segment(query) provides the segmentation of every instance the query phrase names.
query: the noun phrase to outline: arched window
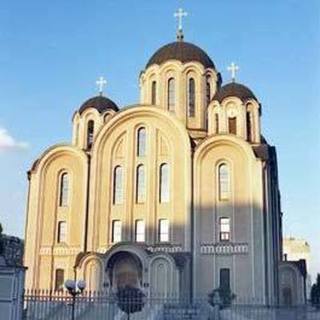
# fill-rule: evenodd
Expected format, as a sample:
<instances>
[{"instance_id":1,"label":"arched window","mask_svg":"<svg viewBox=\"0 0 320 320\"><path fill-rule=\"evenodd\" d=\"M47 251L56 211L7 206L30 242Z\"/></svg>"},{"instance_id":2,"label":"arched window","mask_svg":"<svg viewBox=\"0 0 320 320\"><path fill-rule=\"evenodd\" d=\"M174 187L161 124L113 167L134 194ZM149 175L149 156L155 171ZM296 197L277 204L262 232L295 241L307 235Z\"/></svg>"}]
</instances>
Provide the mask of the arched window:
<instances>
[{"instance_id":1,"label":"arched window","mask_svg":"<svg viewBox=\"0 0 320 320\"><path fill-rule=\"evenodd\" d=\"M113 175L113 203L116 204L121 204L123 201L123 171L121 166L116 166L118 167L115 167Z\"/></svg>"},{"instance_id":2,"label":"arched window","mask_svg":"<svg viewBox=\"0 0 320 320\"><path fill-rule=\"evenodd\" d=\"M64 289L64 270L62 269L56 269L55 274L55 291L59 291Z\"/></svg>"},{"instance_id":3,"label":"arched window","mask_svg":"<svg viewBox=\"0 0 320 320\"><path fill-rule=\"evenodd\" d=\"M135 238L136 242L144 242L145 240L145 224L144 220L136 220L135 227Z\"/></svg>"},{"instance_id":4,"label":"arched window","mask_svg":"<svg viewBox=\"0 0 320 320\"><path fill-rule=\"evenodd\" d=\"M164 163L160 165L159 180L159 195L160 203L164 203L169 202L170 196L170 184L169 169L169 165L165 163Z\"/></svg>"},{"instance_id":5,"label":"arched window","mask_svg":"<svg viewBox=\"0 0 320 320\"><path fill-rule=\"evenodd\" d=\"M87 130L87 148L90 149L91 149L93 143L94 137L94 122L95 121L92 120L88 121Z\"/></svg>"},{"instance_id":6,"label":"arched window","mask_svg":"<svg viewBox=\"0 0 320 320\"><path fill-rule=\"evenodd\" d=\"M152 81L151 90L151 101L152 105L155 105L156 103L157 87L157 85L156 81Z\"/></svg>"},{"instance_id":7,"label":"arched window","mask_svg":"<svg viewBox=\"0 0 320 320\"><path fill-rule=\"evenodd\" d=\"M146 130L143 126L142 128L139 128L137 132L137 156L145 156L146 154Z\"/></svg>"},{"instance_id":8,"label":"arched window","mask_svg":"<svg viewBox=\"0 0 320 320\"><path fill-rule=\"evenodd\" d=\"M229 133L236 135L237 133L237 118L235 117L229 117L228 120Z\"/></svg>"},{"instance_id":9,"label":"arched window","mask_svg":"<svg viewBox=\"0 0 320 320\"><path fill-rule=\"evenodd\" d=\"M219 196L220 200L228 200L230 196L230 174L228 165L224 163L225 164L221 164L218 169L219 189Z\"/></svg>"},{"instance_id":10,"label":"arched window","mask_svg":"<svg viewBox=\"0 0 320 320\"><path fill-rule=\"evenodd\" d=\"M120 220L113 220L112 223L112 237L111 241L114 243L120 242L122 238L122 224Z\"/></svg>"},{"instance_id":11,"label":"arched window","mask_svg":"<svg viewBox=\"0 0 320 320\"><path fill-rule=\"evenodd\" d=\"M190 78L188 82L188 109L189 117L194 117L195 115L195 80L192 78Z\"/></svg>"},{"instance_id":12,"label":"arched window","mask_svg":"<svg viewBox=\"0 0 320 320\"><path fill-rule=\"evenodd\" d=\"M59 202L59 206L63 207L67 207L68 206L69 198L69 176L67 172L64 172L60 177L60 187Z\"/></svg>"},{"instance_id":13,"label":"arched window","mask_svg":"<svg viewBox=\"0 0 320 320\"><path fill-rule=\"evenodd\" d=\"M211 100L211 90L210 77L207 77L206 82L206 102L208 106Z\"/></svg>"},{"instance_id":14,"label":"arched window","mask_svg":"<svg viewBox=\"0 0 320 320\"><path fill-rule=\"evenodd\" d=\"M66 221L61 221L58 223L58 227L57 242L60 243L65 243L67 239L67 225Z\"/></svg>"},{"instance_id":15,"label":"arched window","mask_svg":"<svg viewBox=\"0 0 320 320\"><path fill-rule=\"evenodd\" d=\"M217 112L215 115L215 133L218 134L219 132L219 116Z\"/></svg>"},{"instance_id":16,"label":"arched window","mask_svg":"<svg viewBox=\"0 0 320 320\"><path fill-rule=\"evenodd\" d=\"M170 111L174 111L175 107L175 80L174 78L170 78L168 81L168 91L167 95L168 103L168 108Z\"/></svg>"},{"instance_id":17,"label":"arched window","mask_svg":"<svg viewBox=\"0 0 320 320\"><path fill-rule=\"evenodd\" d=\"M139 165L137 168L136 173L136 201L137 203L141 203L145 202L145 197L146 189L145 191L146 186L145 179L145 169L143 165Z\"/></svg>"},{"instance_id":18,"label":"arched window","mask_svg":"<svg viewBox=\"0 0 320 320\"><path fill-rule=\"evenodd\" d=\"M246 121L247 135L247 139L250 143L252 140L252 121L251 112L248 111L246 114Z\"/></svg>"}]
</instances>

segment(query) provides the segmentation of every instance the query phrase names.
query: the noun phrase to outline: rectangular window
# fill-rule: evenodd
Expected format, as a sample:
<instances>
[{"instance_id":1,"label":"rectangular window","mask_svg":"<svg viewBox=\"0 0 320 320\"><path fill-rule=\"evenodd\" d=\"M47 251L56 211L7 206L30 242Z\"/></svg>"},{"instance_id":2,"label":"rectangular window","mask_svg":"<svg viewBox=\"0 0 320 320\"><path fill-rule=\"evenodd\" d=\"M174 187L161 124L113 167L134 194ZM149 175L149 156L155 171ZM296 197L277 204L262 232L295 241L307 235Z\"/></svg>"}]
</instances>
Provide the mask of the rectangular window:
<instances>
[{"instance_id":1,"label":"rectangular window","mask_svg":"<svg viewBox=\"0 0 320 320\"><path fill-rule=\"evenodd\" d=\"M159 241L162 242L168 242L169 240L169 220L165 219L160 219L159 222Z\"/></svg>"},{"instance_id":2,"label":"rectangular window","mask_svg":"<svg viewBox=\"0 0 320 320\"><path fill-rule=\"evenodd\" d=\"M226 218L224 217L225 218L220 218L220 241L230 241L230 218Z\"/></svg>"},{"instance_id":3,"label":"rectangular window","mask_svg":"<svg viewBox=\"0 0 320 320\"><path fill-rule=\"evenodd\" d=\"M62 269L56 269L55 276L55 291L59 291L64 289L64 270Z\"/></svg>"},{"instance_id":4,"label":"rectangular window","mask_svg":"<svg viewBox=\"0 0 320 320\"><path fill-rule=\"evenodd\" d=\"M58 224L58 238L57 236L58 243L62 243L66 242L67 234L67 223L64 221L60 221Z\"/></svg>"},{"instance_id":5,"label":"rectangular window","mask_svg":"<svg viewBox=\"0 0 320 320\"><path fill-rule=\"evenodd\" d=\"M230 269L226 268L222 268L221 270L220 268L220 289L225 290L230 290Z\"/></svg>"},{"instance_id":6,"label":"rectangular window","mask_svg":"<svg viewBox=\"0 0 320 320\"><path fill-rule=\"evenodd\" d=\"M144 220L136 220L135 229L135 238L136 242L144 242L145 240L145 224Z\"/></svg>"},{"instance_id":7,"label":"rectangular window","mask_svg":"<svg viewBox=\"0 0 320 320\"><path fill-rule=\"evenodd\" d=\"M122 225L120 220L113 220L112 225L112 242L115 243L120 242L122 237Z\"/></svg>"}]
</instances>

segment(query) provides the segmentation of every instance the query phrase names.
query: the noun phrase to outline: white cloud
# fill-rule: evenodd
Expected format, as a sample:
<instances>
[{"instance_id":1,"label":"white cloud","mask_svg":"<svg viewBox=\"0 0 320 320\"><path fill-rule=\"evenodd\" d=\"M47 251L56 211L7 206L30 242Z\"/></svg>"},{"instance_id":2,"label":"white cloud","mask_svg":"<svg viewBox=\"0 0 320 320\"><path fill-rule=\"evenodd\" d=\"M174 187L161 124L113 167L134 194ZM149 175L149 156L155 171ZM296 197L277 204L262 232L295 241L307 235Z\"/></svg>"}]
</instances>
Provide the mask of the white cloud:
<instances>
[{"instance_id":1,"label":"white cloud","mask_svg":"<svg viewBox=\"0 0 320 320\"><path fill-rule=\"evenodd\" d=\"M29 145L25 142L19 142L14 139L8 132L6 129L0 127L0 151L6 150L19 149L26 149L28 146Z\"/></svg>"}]
</instances>

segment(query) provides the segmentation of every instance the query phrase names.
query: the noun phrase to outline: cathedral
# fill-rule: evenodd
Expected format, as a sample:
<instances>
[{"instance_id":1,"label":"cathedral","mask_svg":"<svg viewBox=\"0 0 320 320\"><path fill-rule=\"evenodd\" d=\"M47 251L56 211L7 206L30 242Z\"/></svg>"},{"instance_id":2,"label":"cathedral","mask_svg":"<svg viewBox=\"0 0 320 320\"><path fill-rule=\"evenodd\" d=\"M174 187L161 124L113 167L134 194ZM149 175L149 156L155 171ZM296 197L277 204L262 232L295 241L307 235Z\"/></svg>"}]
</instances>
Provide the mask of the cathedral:
<instances>
[{"instance_id":1,"label":"cathedral","mask_svg":"<svg viewBox=\"0 0 320 320\"><path fill-rule=\"evenodd\" d=\"M87 289L112 293L122 286L129 285L141 288L147 295L204 297L215 288L229 288L239 301L258 301L263 304L278 304L282 298L281 277L284 272L285 290L293 281L296 285L286 298L303 302L303 294L297 288L302 285L301 270L282 261L282 217L278 179L276 149L263 137L261 127L262 106L258 98L251 89L235 80L236 65L231 63L232 82L224 83L215 63L203 49L185 40L180 23L176 41L163 46L152 55L139 76L140 102L131 106L120 106L103 94L104 78L99 79L100 93L84 102L73 114L72 143L50 146L34 163L28 174L29 184L24 264L27 268L26 289L61 290L66 279L82 279L86 281ZM176 13L181 20L183 11Z\"/></svg>"}]
</instances>

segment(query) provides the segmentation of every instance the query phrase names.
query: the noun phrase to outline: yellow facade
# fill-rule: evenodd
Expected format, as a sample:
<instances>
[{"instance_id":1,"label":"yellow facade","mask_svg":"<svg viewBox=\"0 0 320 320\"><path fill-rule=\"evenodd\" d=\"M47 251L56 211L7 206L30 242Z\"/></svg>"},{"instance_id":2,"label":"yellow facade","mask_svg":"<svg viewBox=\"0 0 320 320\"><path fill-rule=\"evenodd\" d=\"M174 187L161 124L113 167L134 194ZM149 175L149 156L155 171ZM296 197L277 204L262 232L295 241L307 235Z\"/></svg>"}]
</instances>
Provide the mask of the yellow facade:
<instances>
[{"instance_id":1,"label":"yellow facade","mask_svg":"<svg viewBox=\"0 0 320 320\"><path fill-rule=\"evenodd\" d=\"M85 279L90 290L114 290L122 266L119 261L125 261L126 266L137 265L139 282L147 292L174 293L191 292L195 296L204 295L221 284L221 269L228 269L231 289L240 297L246 294L265 303L277 300L277 266L280 259L281 220L275 150L262 138L260 125L261 105L249 89L235 83L221 87L221 78L213 63L206 64L200 59L185 61L178 56L148 65L140 76L140 104L123 108L98 108L94 103L76 111L73 117L73 136L71 144L54 146L45 151L30 170L30 178L26 235L25 264L28 268L26 288L56 289L57 270L63 270L65 279L75 277ZM141 202L137 197L137 173L139 166L143 166L145 197ZM161 201L161 167L165 164L168 170L167 200ZM61 175L68 173L68 194L67 205L61 206ZM121 167L121 201L115 203L115 172L116 167ZM145 155L138 155L138 132L143 127L145 134ZM169 224L168 241L161 241L159 222L164 220ZM115 243L113 226L115 221L121 221L121 241ZM137 221L143 221L143 242L137 242ZM222 182L219 171L223 163L227 169L227 182ZM88 145L89 121L93 121L92 144ZM186 42L179 50L185 50L184 58L192 48ZM222 221L228 222L227 231L223 231ZM62 232L59 228L60 221L64 223ZM174 78L174 85L168 83Z\"/></svg>"}]
</instances>

